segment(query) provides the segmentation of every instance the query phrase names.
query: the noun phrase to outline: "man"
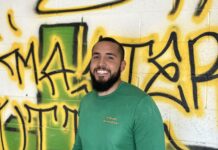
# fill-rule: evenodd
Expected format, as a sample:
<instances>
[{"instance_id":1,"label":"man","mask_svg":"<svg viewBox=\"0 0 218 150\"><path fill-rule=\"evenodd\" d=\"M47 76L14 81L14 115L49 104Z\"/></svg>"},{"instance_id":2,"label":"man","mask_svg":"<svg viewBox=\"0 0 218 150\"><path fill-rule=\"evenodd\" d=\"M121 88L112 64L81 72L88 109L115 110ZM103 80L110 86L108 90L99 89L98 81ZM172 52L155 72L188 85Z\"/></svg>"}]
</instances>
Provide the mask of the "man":
<instances>
[{"instance_id":1,"label":"man","mask_svg":"<svg viewBox=\"0 0 218 150\"><path fill-rule=\"evenodd\" d=\"M138 88L125 82L121 81L120 74L125 69L124 50L121 44L112 38L107 37L99 40L94 46L92 50L92 56L90 66L90 73L92 81L92 85L94 90L85 96L80 103L79 116L79 126L73 150L165 150L164 141L164 134L162 118L158 109L153 100L141 90Z\"/></svg>"}]
</instances>

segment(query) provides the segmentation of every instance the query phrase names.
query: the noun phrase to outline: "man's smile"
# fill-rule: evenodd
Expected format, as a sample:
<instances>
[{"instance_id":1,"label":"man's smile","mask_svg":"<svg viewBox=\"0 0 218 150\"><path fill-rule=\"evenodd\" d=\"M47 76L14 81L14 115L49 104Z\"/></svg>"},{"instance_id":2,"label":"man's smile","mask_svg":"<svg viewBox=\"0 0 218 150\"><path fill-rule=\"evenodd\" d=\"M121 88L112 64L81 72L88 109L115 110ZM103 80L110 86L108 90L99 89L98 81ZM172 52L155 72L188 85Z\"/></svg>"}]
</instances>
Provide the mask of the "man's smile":
<instances>
[{"instance_id":1,"label":"man's smile","mask_svg":"<svg viewBox=\"0 0 218 150\"><path fill-rule=\"evenodd\" d=\"M99 69L95 71L97 72L96 73L100 75L104 75L110 73L106 70Z\"/></svg>"}]
</instances>

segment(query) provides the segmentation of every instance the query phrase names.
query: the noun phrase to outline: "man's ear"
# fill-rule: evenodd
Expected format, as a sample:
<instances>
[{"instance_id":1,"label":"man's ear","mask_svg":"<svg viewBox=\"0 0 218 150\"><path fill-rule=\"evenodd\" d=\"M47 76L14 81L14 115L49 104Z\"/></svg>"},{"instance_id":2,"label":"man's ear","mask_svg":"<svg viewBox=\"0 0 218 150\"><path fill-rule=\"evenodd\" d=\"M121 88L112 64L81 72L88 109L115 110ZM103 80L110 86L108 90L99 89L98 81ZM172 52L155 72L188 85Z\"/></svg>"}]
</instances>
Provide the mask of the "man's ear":
<instances>
[{"instance_id":1,"label":"man's ear","mask_svg":"<svg viewBox=\"0 0 218 150\"><path fill-rule=\"evenodd\" d=\"M121 72L125 69L126 63L126 61L124 59L121 63Z\"/></svg>"}]
</instances>

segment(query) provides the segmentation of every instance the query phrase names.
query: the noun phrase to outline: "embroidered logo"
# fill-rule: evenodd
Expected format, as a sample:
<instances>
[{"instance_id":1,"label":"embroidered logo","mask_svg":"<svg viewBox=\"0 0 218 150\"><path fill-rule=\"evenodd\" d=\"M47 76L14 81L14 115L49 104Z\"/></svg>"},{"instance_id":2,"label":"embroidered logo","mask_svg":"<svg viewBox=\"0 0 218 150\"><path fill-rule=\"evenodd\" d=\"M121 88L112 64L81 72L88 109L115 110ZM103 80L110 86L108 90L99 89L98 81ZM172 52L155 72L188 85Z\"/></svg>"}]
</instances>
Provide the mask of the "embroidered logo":
<instances>
[{"instance_id":1,"label":"embroidered logo","mask_svg":"<svg viewBox=\"0 0 218 150\"><path fill-rule=\"evenodd\" d=\"M103 121L104 121L104 123L117 125L118 123L119 125L118 120L118 119L114 117L108 116L106 116Z\"/></svg>"}]
</instances>

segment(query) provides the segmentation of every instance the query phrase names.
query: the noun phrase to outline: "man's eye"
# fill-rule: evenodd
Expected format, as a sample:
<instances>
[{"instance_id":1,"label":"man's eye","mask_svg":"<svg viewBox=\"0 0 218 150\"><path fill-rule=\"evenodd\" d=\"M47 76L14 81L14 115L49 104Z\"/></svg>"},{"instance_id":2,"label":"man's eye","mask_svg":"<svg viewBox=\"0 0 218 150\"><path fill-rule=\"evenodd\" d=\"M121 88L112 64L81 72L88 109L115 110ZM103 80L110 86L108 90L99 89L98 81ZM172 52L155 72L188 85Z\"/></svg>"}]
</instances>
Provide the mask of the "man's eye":
<instances>
[{"instance_id":1,"label":"man's eye","mask_svg":"<svg viewBox=\"0 0 218 150\"><path fill-rule=\"evenodd\" d=\"M108 59L113 60L115 58L112 56L108 56Z\"/></svg>"},{"instance_id":2,"label":"man's eye","mask_svg":"<svg viewBox=\"0 0 218 150\"><path fill-rule=\"evenodd\" d=\"M98 59L100 57L96 55L91 58L93 59Z\"/></svg>"}]
</instances>

